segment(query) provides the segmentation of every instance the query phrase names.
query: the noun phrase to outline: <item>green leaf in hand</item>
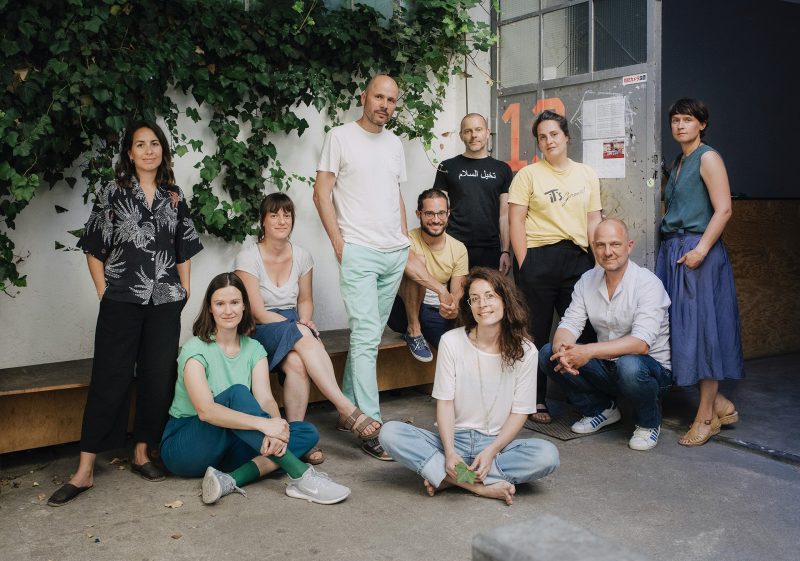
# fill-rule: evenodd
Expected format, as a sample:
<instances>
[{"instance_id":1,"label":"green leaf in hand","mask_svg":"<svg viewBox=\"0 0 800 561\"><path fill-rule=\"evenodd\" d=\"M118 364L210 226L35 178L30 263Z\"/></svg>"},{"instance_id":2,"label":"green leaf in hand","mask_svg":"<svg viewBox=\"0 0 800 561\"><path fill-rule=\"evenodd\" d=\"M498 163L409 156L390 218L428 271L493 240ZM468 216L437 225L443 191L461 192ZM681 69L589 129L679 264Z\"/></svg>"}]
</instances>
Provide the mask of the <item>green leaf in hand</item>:
<instances>
[{"instance_id":1,"label":"green leaf in hand","mask_svg":"<svg viewBox=\"0 0 800 561\"><path fill-rule=\"evenodd\" d=\"M476 473L470 470L468 466L463 462L461 462L455 466L457 478L457 483L465 483L474 484L476 479Z\"/></svg>"}]
</instances>

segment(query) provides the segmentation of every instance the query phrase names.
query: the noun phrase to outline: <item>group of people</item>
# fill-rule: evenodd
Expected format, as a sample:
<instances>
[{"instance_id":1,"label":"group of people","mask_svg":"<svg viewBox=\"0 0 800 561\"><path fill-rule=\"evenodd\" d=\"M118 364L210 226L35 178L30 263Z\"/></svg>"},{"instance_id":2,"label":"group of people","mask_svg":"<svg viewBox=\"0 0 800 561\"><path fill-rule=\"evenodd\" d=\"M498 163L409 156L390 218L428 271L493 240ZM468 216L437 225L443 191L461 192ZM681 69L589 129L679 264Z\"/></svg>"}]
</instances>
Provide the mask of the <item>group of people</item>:
<instances>
[{"instance_id":1,"label":"group of people","mask_svg":"<svg viewBox=\"0 0 800 561\"><path fill-rule=\"evenodd\" d=\"M660 433L660 397L669 386L699 384L701 397L696 419L680 444L700 445L739 417L733 404L718 392L719 379L743 377L734 283L720 235L730 215L730 191L721 157L701 141L708 124L707 108L697 100L679 100L670 110L672 132L682 149L669 178L656 275L629 260L634 243L622 220L602 217L598 176L589 167L568 159L569 125L561 115L546 110L537 117L532 131L544 158L513 175L508 165L488 155L489 128L483 116L472 113L462 118L460 134L466 152L439 165L433 186L419 193L416 213L420 226L409 231L400 185L407 177L400 139L384 128L395 112L399 91L391 76L374 76L361 95L361 118L333 129L326 136L314 186L314 202L339 264L339 283L351 333L342 389L313 319L312 255L289 240L296 220L294 203L284 193L269 194L261 204L258 241L237 254L233 270L211 279L189 339L178 352L181 311L190 294L190 261L202 248L181 190L175 184L166 137L155 123L133 122L122 140L115 181L100 189L79 245L84 251L100 301L91 384L83 421L78 471L47 502L53 506L65 505L92 487L96 453L124 445L132 380L138 380L131 470L150 481L164 480L166 470L183 477L202 477L202 501L210 504L273 471L287 473L286 495L328 505L345 500L351 491L314 467L326 460L316 427L304 420L312 381L338 412L337 428L354 433L364 452L380 460L395 460L422 476L429 495L452 485L511 504L518 484L542 478L559 467L558 448L543 439L516 438L522 426L552 421L546 402L547 379L559 385L583 417L572 426L574 432L589 433L620 420L619 398L630 401L637 425L628 445L637 451L655 447ZM376 371L378 347L386 324L402 335L416 360L436 361L434 388L438 433L381 417ZM270 386L270 372L277 372L284 403L283 418ZM550 343L554 311L561 319Z\"/></svg>"}]
</instances>

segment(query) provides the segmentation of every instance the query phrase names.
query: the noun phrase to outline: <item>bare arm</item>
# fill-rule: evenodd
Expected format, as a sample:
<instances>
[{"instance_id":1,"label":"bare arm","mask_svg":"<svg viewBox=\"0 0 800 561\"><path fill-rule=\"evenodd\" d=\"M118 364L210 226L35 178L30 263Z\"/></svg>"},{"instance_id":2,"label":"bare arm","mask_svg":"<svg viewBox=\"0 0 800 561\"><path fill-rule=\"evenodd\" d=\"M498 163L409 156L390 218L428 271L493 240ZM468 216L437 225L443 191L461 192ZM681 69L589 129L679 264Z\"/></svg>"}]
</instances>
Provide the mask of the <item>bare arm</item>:
<instances>
[{"instance_id":1,"label":"bare arm","mask_svg":"<svg viewBox=\"0 0 800 561\"><path fill-rule=\"evenodd\" d=\"M602 219L601 211L598 211L587 212L587 236L589 244L589 250L590 252L593 245L595 229Z\"/></svg>"},{"instance_id":2,"label":"bare arm","mask_svg":"<svg viewBox=\"0 0 800 561\"><path fill-rule=\"evenodd\" d=\"M336 181L336 175L332 172L318 171L314 185L314 191L313 200L320 216L321 221L333 247L338 262L341 264L344 241L340 232L332 199L332 194Z\"/></svg>"},{"instance_id":3,"label":"bare arm","mask_svg":"<svg viewBox=\"0 0 800 561\"><path fill-rule=\"evenodd\" d=\"M106 282L104 274L104 263L92 255L88 253L86 255L88 268L99 299L101 299L106 288Z\"/></svg>"},{"instance_id":4,"label":"bare arm","mask_svg":"<svg viewBox=\"0 0 800 561\"><path fill-rule=\"evenodd\" d=\"M398 187L399 205L400 209L401 229L404 236L408 236L407 221L405 207L403 198L402 193Z\"/></svg>"},{"instance_id":5,"label":"bare arm","mask_svg":"<svg viewBox=\"0 0 800 561\"><path fill-rule=\"evenodd\" d=\"M186 300L188 301L190 294L190 280L191 260L187 259L187 260L181 263L176 264L177 272L179 276L181 286L185 289L186 293Z\"/></svg>"},{"instance_id":6,"label":"bare arm","mask_svg":"<svg viewBox=\"0 0 800 561\"><path fill-rule=\"evenodd\" d=\"M527 251L527 237L525 229L525 224L528 208L525 206L509 203L508 216L510 243L514 253L518 266L521 266L525 258Z\"/></svg>"},{"instance_id":7,"label":"bare arm","mask_svg":"<svg viewBox=\"0 0 800 561\"><path fill-rule=\"evenodd\" d=\"M273 420L236 411L215 402L207 381L205 367L197 360L190 358L186 363L184 369L184 383L191 402L198 414L199 418L203 421L216 426L233 429L256 430L267 436L288 440L288 424L278 417ZM266 359L263 359L264 366L266 370Z\"/></svg>"},{"instance_id":8,"label":"bare arm","mask_svg":"<svg viewBox=\"0 0 800 561\"><path fill-rule=\"evenodd\" d=\"M449 299L449 293L447 287L443 284L437 281L428 271L423 257L412 250L409 253L404 273L407 278L416 283L434 292L439 296L440 300L444 297Z\"/></svg>"},{"instance_id":9,"label":"bare arm","mask_svg":"<svg viewBox=\"0 0 800 561\"><path fill-rule=\"evenodd\" d=\"M253 394L263 411L267 412L273 419L281 419L280 412L276 401L271 391L268 368L268 363L267 358L263 358L257 362L252 371L252 378L251 385Z\"/></svg>"},{"instance_id":10,"label":"bare arm","mask_svg":"<svg viewBox=\"0 0 800 561\"><path fill-rule=\"evenodd\" d=\"M445 465L446 473L454 479L457 477L455 466L463 461L462 457L455 451L454 431L455 419L454 400L437 400L436 411L436 415L438 430L443 446L445 457Z\"/></svg>"},{"instance_id":11,"label":"bare arm","mask_svg":"<svg viewBox=\"0 0 800 561\"><path fill-rule=\"evenodd\" d=\"M725 227L732 215L732 205L729 182L726 169L720 156L714 152L706 152L701 156L700 173L705 183L714 212L706 229L696 247L680 258L677 263L683 263L693 270L701 264L712 247L722 234Z\"/></svg>"},{"instance_id":12,"label":"bare arm","mask_svg":"<svg viewBox=\"0 0 800 561\"><path fill-rule=\"evenodd\" d=\"M266 310L260 290L257 278L250 273L240 270L236 270L235 273L242 281L245 287L250 305L251 311L257 323L264 324L285 321L286 318L272 311Z\"/></svg>"},{"instance_id":13,"label":"bare arm","mask_svg":"<svg viewBox=\"0 0 800 561\"><path fill-rule=\"evenodd\" d=\"M504 193L500 195L499 202L500 207L499 216L500 239L501 243L501 251L506 252L510 251L509 223L508 202L508 194ZM501 253L499 268L500 272L504 274L510 270L510 257L509 253Z\"/></svg>"}]
</instances>

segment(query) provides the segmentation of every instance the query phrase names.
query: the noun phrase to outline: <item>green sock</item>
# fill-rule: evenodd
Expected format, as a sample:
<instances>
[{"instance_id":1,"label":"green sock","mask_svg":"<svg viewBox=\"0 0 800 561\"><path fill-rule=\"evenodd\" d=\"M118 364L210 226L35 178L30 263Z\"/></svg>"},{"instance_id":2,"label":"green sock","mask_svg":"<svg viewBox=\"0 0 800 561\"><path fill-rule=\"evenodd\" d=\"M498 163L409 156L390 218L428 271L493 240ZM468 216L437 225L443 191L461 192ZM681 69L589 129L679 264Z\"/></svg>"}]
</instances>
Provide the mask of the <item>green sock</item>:
<instances>
[{"instance_id":1,"label":"green sock","mask_svg":"<svg viewBox=\"0 0 800 561\"><path fill-rule=\"evenodd\" d=\"M288 475L294 479L300 478L309 468L309 465L303 462L299 459L291 452L287 450L284 455L280 457L272 456L268 456L268 459L274 462L284 470Z\"/></svg>"},{"instance_id":2,"label":"green sock","mask_svg":"<svg viewBox=\"0 0 800 561\"><path fill-rule=\"evenodd\" d=\"M260 473L256 464L251 460L242 465L228 474L233 477L238 487L244 486L260 478Z\"/></svg>"}]
</instances>

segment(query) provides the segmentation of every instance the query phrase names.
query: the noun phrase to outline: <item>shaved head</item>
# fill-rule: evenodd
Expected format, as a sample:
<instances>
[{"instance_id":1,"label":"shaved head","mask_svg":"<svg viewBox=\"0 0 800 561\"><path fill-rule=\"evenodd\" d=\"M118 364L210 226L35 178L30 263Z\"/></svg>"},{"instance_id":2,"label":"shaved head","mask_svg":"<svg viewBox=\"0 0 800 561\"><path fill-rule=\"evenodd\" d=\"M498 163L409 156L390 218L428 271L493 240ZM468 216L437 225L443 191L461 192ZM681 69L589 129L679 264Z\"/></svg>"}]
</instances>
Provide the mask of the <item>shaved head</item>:
<instances>
[{"instance_id":1,"label":"shaved head","mask_svg":"<svg viewBox=\"0 0 800 561\"><path fill-rule=\"evenodd\" d=\"M627 225L620 219L616 218L605 218L597 225L596 233L601 227L606 228L611 228L620 229L625 241L627 241L630 239Z\"/></svg>"},{"instance_id":2,"label":"shaved head","mask_svg":"<svg viewBox=\"0 0 800 561\"><path fill-rule=\"evenodd\" d=\"M383 74L379 74L372 77L368 83L364 91L368 93L376 88L384 85L389 86L394 88L396 97L399 91L398 85L395 80L391 77L387 75Z\"/></svg>"},{"instance_id":3,"label":"shaved head","mask_svg":"<svg viewBox=\"0 0 800 561\"><path fill-rule=\"evenodd\" d=\"M477 118L481 119L485 128L488 128L488 123L485 117L478 113L469 113L462 118L460 126L460 130L463 131L465 127L465 123L468 119Z\"/></svg>"},{"instance_id":4,"label":"shaved head","mask_svg":"<svg viewBox=\"0 0 800 561\"><path fill-rule=\"evenodd\" d=\"M356 121L363 128L370 132L376 133L380 132L393 115L398 101L399 89L394 79L384 74L380 74L373 77L360 97L363 108L362 117Z\"/></svg>"}]
</instances>

